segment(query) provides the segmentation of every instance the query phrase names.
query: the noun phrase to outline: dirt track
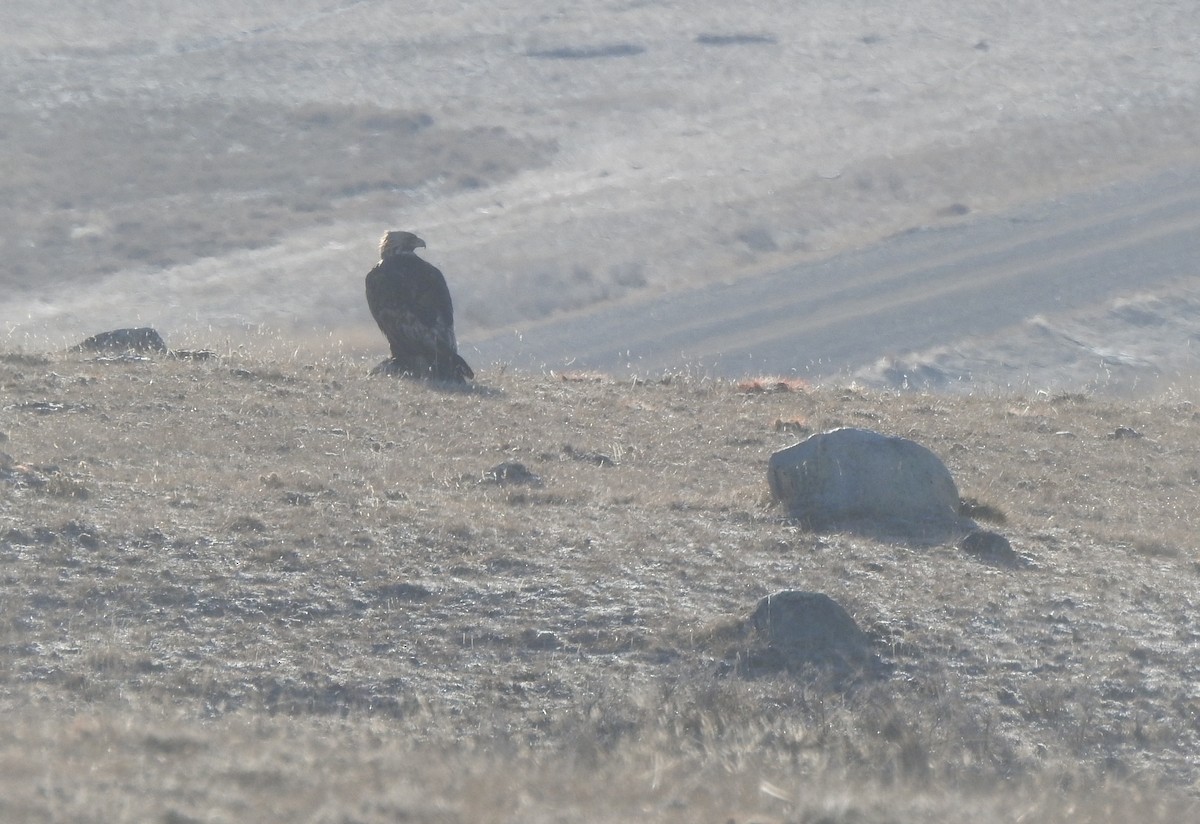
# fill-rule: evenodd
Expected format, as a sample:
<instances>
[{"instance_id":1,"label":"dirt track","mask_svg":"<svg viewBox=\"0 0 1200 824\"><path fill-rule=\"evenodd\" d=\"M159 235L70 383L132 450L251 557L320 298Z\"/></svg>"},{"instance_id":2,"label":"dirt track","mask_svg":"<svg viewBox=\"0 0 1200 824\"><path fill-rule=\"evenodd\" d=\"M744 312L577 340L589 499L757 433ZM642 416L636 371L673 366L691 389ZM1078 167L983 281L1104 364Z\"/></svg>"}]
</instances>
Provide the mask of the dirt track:
<instances>
[{"instance_id":1,"label":"dirt track","mask_svg":"<svg viewBox=\"0 0 1200 824\"><path fill-rule=\"evenodd\" d=\"M668 295L566 319L475 342L479 359L508 361L525 367L578 368L649 373L687 369L735 376L748 373L795 374L822 380L855 371L888 354L899 355L982 336L997 335L1038 315L1069 315L1120 295L1158 289L1197 273L1200 233L1200 172L1175 172L952 228L915 230L816 265L797 265L725 286Z\"/></svg>"}]
</instances>

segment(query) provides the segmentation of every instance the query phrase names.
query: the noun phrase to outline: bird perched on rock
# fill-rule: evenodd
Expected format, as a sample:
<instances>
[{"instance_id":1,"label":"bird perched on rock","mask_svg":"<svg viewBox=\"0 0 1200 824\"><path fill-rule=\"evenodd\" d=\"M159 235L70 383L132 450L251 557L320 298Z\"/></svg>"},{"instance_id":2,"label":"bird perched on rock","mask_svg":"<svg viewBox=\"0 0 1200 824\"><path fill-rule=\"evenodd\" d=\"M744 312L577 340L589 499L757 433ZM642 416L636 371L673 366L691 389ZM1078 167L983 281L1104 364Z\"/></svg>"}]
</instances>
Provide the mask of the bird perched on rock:
<instances>
[{"instance_id":1,"label":"bird perched on rock","mask_svg":"<svg viewBox=\"0 0 1200 824\"><path fill-rule=\"evenodd\" d=\"M458 354L453 322L452 300L444 277L440 270L417 255L415 249L427 247L421 238L408 231L387 231L380 242L380 261L366 277L366 297L371 313L390 344L391 359L379 365L374 371L431 378L437 380L460 383L474 376L471 368Z\"/></svg>"}]
</instances>

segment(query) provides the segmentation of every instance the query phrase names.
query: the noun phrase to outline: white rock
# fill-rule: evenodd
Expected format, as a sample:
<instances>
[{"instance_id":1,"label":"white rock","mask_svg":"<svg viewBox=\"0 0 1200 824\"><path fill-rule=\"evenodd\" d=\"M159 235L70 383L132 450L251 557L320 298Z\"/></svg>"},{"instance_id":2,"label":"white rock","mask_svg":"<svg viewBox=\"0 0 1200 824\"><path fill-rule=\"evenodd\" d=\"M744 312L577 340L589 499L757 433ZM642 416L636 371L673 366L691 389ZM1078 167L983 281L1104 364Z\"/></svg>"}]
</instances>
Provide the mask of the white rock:
<instances>
[{"instance_id":1,"label":"white rock","mask_svg":"<svg viewBox=\"0 0 1200 824\"><path fill-rule=\"evenodd\" d=\"M796 445L774 453L769 460L768 477L772 496L786 507L790 515L816 528L865 524L882 527L957 528L961 525L958 490L948 470L935 453L909 439L887 436L868 430L848 428L817 434Z\"/></svg>"}]
</instances>

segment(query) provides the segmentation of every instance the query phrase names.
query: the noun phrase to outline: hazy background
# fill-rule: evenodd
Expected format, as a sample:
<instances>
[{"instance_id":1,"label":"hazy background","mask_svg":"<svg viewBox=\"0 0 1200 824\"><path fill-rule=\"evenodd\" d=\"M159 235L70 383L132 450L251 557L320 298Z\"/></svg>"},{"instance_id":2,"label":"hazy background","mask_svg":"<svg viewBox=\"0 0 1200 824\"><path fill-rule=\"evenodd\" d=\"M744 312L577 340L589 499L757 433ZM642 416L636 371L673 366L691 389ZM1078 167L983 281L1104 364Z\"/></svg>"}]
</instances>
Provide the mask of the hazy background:
<instances>
[{"instance_id":1,"label":"hazy background","mask_svg":"<svg viewBox=\"0 0 1200 824\"><path fill-rule=\"evenodd\" d=\"M50 349L115 325L153 324L175 345L262 338L384 354L384 345L366 310L361 284L385 228L411 228L427 240L426 257L444 269L456 299L460 340L476 364L501 357L483 341L519 336L566 314L583 329L611 302L670 301L677 290L793 274L801 291L806 266L917 227L962 227L1118 182L1163 179L1163 170L1200 167L1200 7L1190 2L907 2L593 2L358 2L218 0L201 5L145 0L57 0L0 6L0 340L6 348ZM1145 286L1131 269L1104 300L1135 301ZM946 328L946 342L960 341L971 329ZM904 355L862 350L853 360Z\"/></svg>"}]
</instances>

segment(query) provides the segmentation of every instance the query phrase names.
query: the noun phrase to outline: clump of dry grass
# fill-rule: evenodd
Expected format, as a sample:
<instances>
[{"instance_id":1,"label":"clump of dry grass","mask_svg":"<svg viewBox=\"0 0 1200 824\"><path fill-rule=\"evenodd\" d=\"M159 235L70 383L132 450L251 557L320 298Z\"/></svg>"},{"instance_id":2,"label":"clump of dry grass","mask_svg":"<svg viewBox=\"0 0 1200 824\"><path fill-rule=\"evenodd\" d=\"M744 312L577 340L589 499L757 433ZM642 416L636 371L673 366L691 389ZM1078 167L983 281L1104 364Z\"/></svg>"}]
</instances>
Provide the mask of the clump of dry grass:
<instances>
[{"instance_id":1,"label":"clump of dry grass","mask_svg":"<svg viewBox=\"0 0 1200 824\"><path fill-rule=\"evenodd\" d=\"M803 379L787 376L782 377L762 377L743 379L736 383L737 391L744 394L749 394L769 392L801 392L811 390L811 385Z\"/></svg>"},{"instance_id":2,"label":"clump of dry grass","mask_svg":"<svg viewBox=\"0 0 1200 824\"><path fill-rule=\"evenodd\" d=\"M734 383L677 378L659 383L486 372L468 392L366 375L369 362L333 357L308 363L277 352L230 351L208 360L102 361L80 357L0 358L0 430L8 460L0 480L1 707L12 722L0 739L0 808L8 818L200 819L270 815L335 820L763 820L911 821L1014 818L1117 820L1134 808L1147 820L1185 821L1196 805L1197 677L1194 415L1178 398L1123 405L1080 396L953 398L828 389L745 393ZM815 535L785 521L764 496L766 457L798 436L773 421L800 421L815 432L849 423L911 438L931 447L951 468L966 498L1005 516L1002 531L1031 563L1020 570L987 567L952 546L907 546L849 534ZM738 679L720 665L758 598L783 588L826 592L848 609L871 637L888 676L849 688L812 676ZM520 463L540 484L478 483L497 466ZM1142 438L1111 438L1118 425L1144 433Z\"/></svg>"}]
</instances>

